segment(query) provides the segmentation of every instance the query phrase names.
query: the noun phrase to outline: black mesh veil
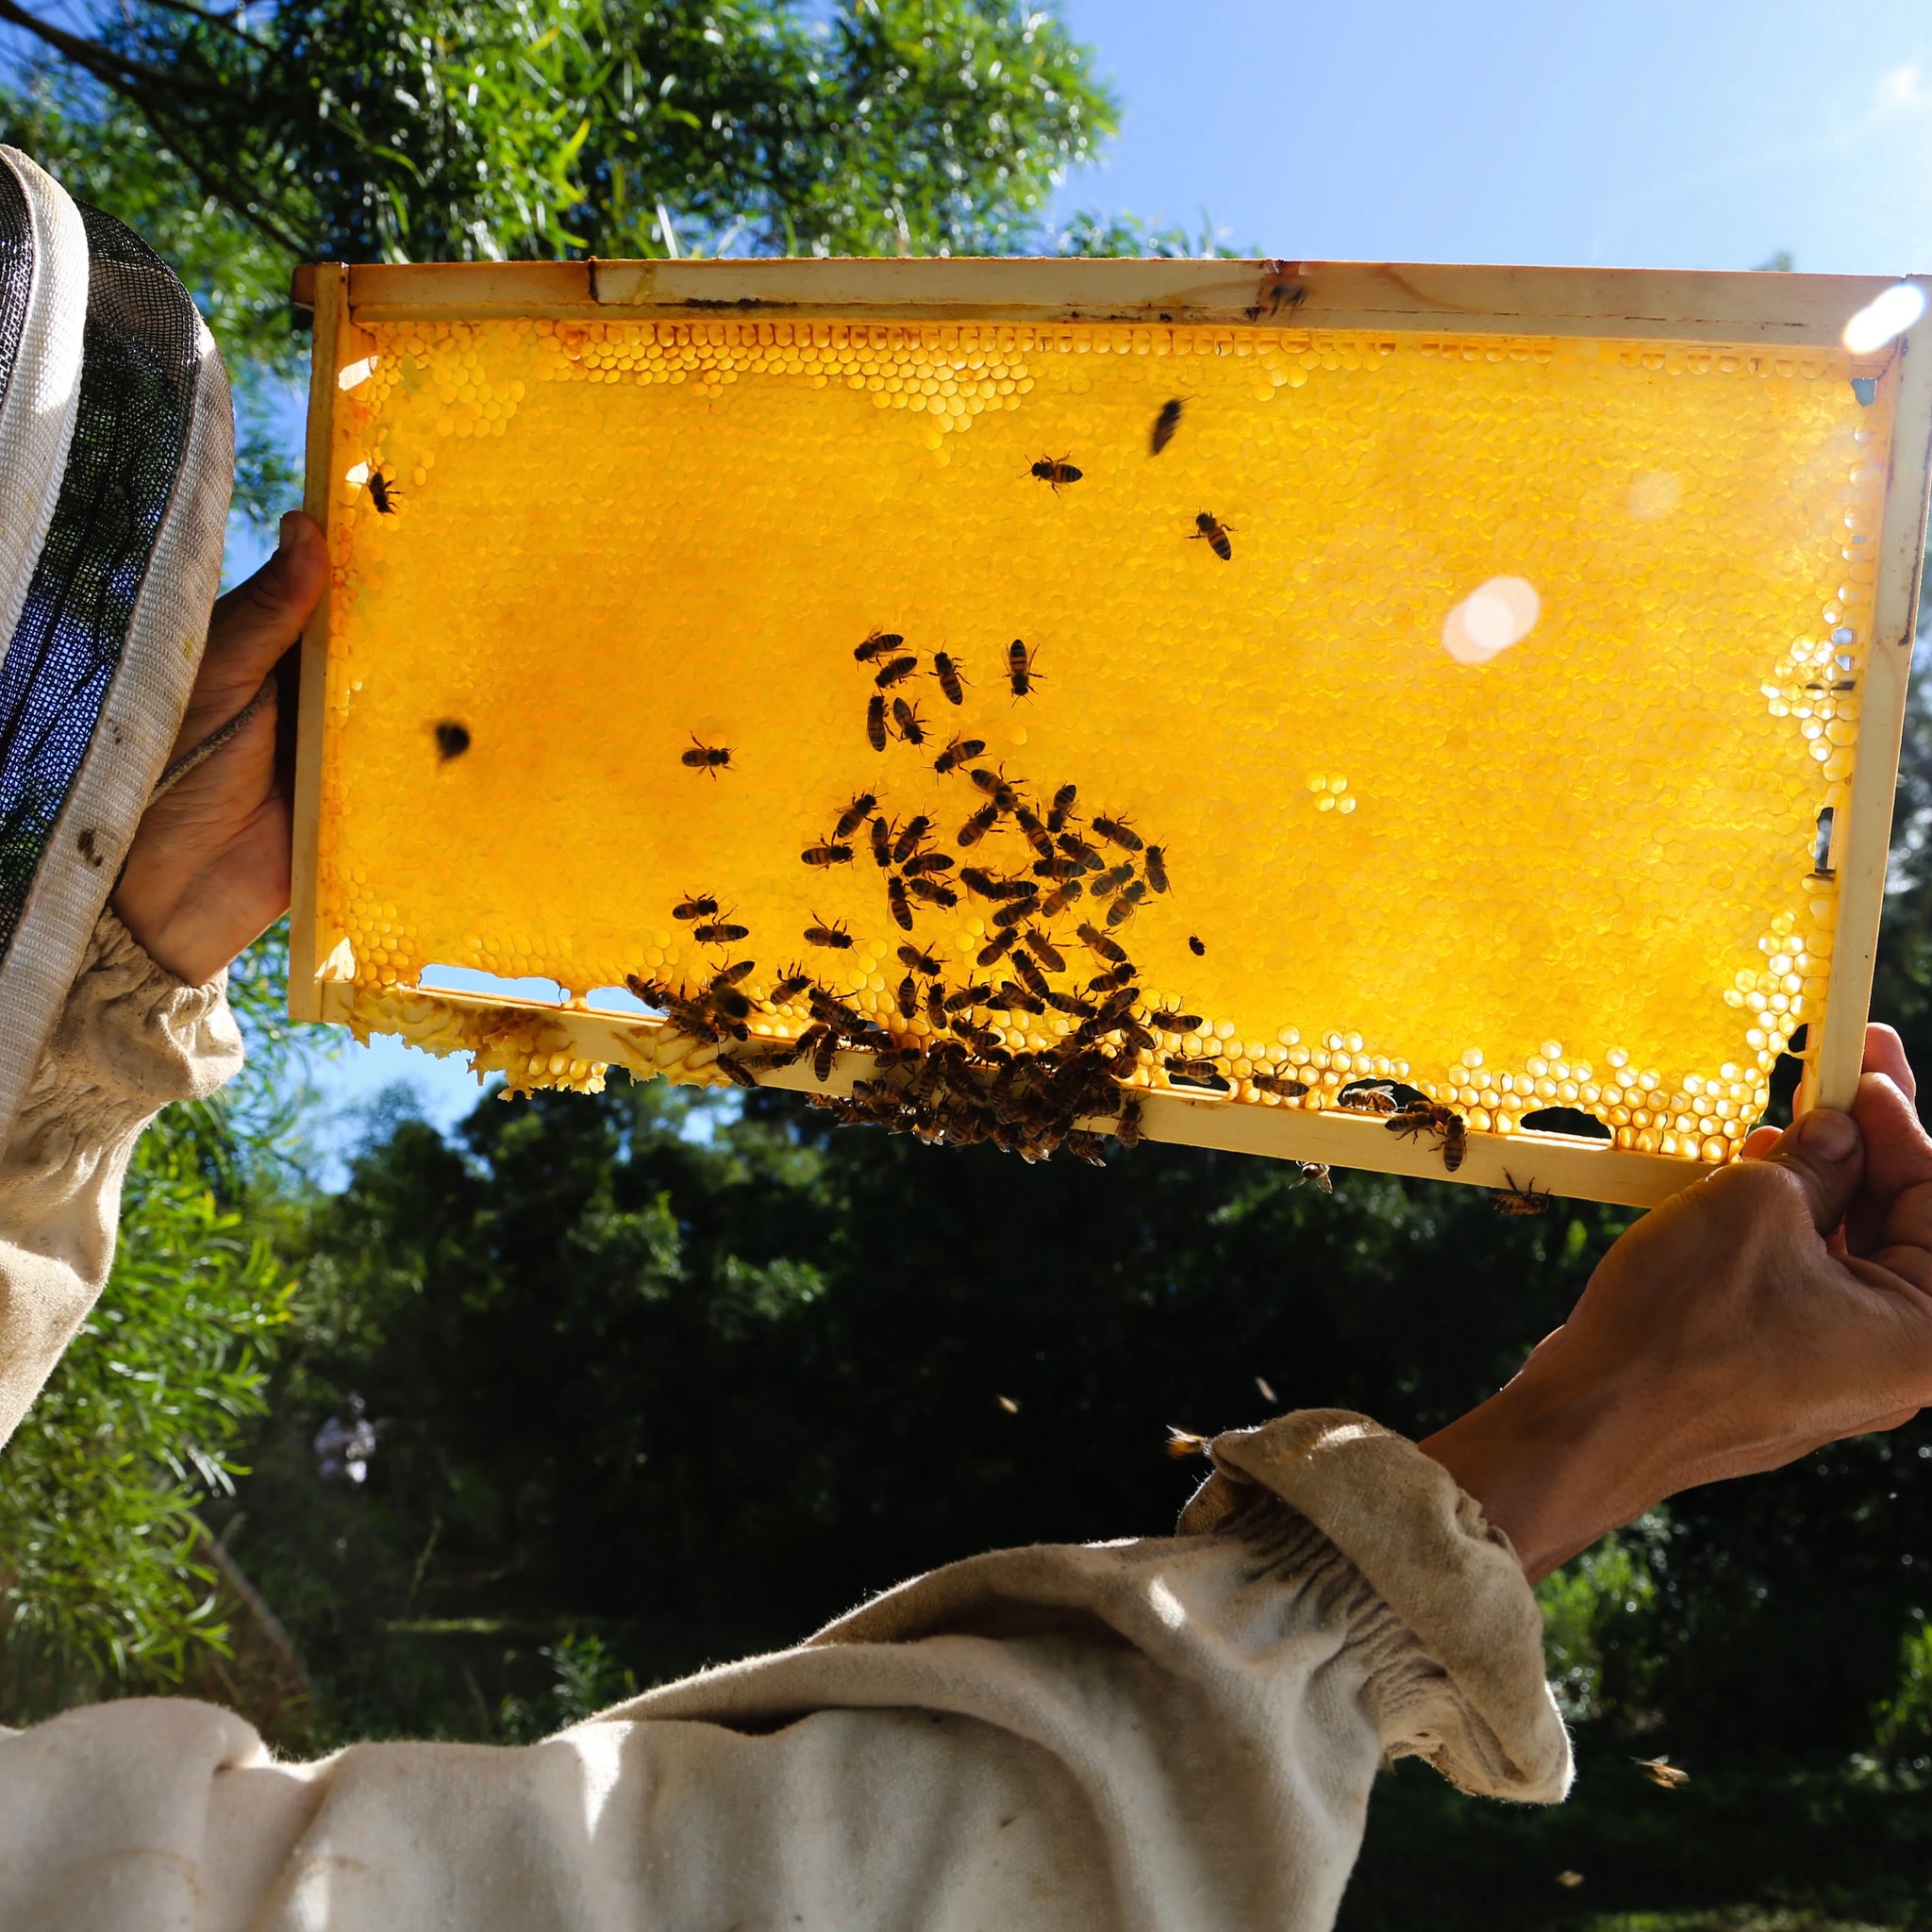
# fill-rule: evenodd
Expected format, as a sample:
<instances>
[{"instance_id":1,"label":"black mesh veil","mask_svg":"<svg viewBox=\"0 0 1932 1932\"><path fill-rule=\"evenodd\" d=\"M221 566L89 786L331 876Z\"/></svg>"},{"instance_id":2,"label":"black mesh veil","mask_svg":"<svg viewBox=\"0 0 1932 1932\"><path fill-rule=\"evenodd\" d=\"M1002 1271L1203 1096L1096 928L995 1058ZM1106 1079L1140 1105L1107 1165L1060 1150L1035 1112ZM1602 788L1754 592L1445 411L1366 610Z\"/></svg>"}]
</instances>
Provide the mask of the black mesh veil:
<instances>
[{"instance_id":1,"label":"black mesh veil","mask_svg":"<svg viewBox=\"0 0 1932 1932\"><path fill-rule=\"evenodd\" d=\"M199 319L180 284L154 254L119 222L79 204L90 257L83 358L71 443L52 522L0 669L0 958L10 946L51 836L97 726L164 513L175 491L192 408L199 363Z\"/></svg>"}]
</instances>

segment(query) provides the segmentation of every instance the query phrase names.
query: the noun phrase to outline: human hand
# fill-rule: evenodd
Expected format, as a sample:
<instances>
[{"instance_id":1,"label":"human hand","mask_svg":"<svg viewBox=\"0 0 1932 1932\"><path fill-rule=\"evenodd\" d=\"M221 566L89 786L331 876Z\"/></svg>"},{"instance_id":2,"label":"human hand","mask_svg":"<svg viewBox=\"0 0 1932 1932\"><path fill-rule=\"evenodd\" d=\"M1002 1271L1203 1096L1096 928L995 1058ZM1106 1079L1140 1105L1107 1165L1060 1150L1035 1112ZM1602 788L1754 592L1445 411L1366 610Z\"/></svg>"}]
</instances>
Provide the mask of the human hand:
<instances>
[{"instance_id":1,"label":"human hand","mask_svg":"<svg viewBox=\"0 0 1932 1932\"><path fill-rule=\"evenodd\" d=\"M1842 1437L1898 1426L1932 1400L1932 1146L1911 1105L1916 1086L1895 1032L1869 1027L1864 1071L1851 1114L1816 1109L1785 1133L1760 1128L1746 1141L1744 1159L1674 1197L1633 1226L1605 1257L1567 1322L1541 1343L1505 1390L1424 1443L1511 1538L1532 1581L1663 1498L1695 1485L1773 1469Z\"/></svg>"},{"instance_id":2,"label":"human hand","mask_svg":"<svg viewBox=\"0 0 1932 1932\"><path fill-rule=\"evenodd\" d=\"M112 901L113 909L152 959L188 985L206 983L287 909L290 903L291 802L276 761L276 702L274 694L240 732L151 805L140 823ZM305 514L291 511L281 519L279 549L252 577L214 604L204 658L170 761L184 755L246 708L278 659L293 645L321 594L328 566L322 532Z\"/></svg>"}]
</instances>

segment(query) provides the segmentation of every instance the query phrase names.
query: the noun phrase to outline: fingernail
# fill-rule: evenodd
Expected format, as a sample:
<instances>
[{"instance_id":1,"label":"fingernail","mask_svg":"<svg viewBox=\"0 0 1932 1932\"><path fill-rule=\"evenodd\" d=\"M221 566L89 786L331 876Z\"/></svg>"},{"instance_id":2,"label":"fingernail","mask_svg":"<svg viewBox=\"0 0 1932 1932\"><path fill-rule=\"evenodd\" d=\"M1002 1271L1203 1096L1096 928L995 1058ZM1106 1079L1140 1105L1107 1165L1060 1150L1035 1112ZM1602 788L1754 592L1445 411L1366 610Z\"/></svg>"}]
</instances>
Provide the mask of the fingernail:
<instances>
[{"instance_id":1,"label":"fingernail","mask_svg":"<svg viewBox=\"0 0 1932 1932\"><path fill-rule=\"evenodd\" d=\"M1794 1125L1793 1134L1808 1153L1836 1164L1849 1159L1857 1150L1859 1139L1856 1125L1848 1115L1837 1110L1820 1108L1807 1113Z\"/></svg>"},{"instance_id":2,"label":"fingernail","mask_svg":"<svg viewBox=\"0 0 1932 1932\"><path fill-rule=\"evenodd\" d=\"M285 512L279 521L278 531L277 553L285 552L290 548L296 511Z\"/></svg>"}]
</instances>

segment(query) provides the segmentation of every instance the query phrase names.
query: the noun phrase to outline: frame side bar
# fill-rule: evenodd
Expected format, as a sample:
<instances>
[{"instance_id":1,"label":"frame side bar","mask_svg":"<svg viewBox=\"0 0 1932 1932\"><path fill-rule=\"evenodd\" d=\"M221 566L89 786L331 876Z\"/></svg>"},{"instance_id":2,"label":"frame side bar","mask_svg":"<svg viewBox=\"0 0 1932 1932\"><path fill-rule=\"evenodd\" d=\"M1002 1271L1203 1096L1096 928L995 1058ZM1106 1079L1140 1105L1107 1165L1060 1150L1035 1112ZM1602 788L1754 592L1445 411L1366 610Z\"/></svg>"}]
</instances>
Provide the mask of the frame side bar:
<instances>
[{"instance_id":1,"label":"frame side bar","mask_svg":"<svg viewBox=\"0 0 1932 1932\"><path fill-rule=\"evenodd\" d=\"M1827 992L1812 1080L1806 1082L1807 1104L1840 1109L1850 1107L1859 1079L1885 889L1899 757L1912 654L1932 464L1932 323L1921 322L1901 342L1886 500L1862 690L1856 758L1844 826L1835 826L1831 860L1839 874L1840 900Z\"/></svg>"},{"instance_id":2,"label":"frame side bar","mask_svg":"<svg viewBox=\"0 0 1932 1932\"><path fill-rule=\"evenodd\" d=\"M321 824L321 779L331 590L327 582L302 637L292 825L291 899L288 971L289 1012L294 1022L318 1022L324 1019L318 979L324 950L318 930L318 865ZM314 313L310 387L308 406L304 508L329 542L333 493L330 481L339 344L348 315L348 270L337 264L323 264L314 271Z\"/></svg>"}]
</instances>

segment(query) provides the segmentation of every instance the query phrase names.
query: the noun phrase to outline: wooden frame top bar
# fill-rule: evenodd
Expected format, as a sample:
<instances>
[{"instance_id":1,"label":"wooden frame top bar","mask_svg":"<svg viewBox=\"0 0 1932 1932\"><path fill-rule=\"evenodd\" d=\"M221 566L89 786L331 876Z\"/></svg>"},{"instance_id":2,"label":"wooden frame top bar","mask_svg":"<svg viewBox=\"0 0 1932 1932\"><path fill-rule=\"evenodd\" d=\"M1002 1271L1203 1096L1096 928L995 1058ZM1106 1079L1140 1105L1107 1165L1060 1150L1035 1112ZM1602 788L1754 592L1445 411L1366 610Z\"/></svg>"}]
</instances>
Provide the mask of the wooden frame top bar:
<instances>
[{"instance_id":1,"label":"wooden frame top bar","mask_svg":"<svg viewBox=\"0 0 1932 1932\"><path fill-rule=\"evenodd\" d=\"M349 319L367 322L487 317L745 319L752 316L971 319L991 313L1008 321L1257 325L1638 338L1838 347L1845 322L1895 278L1844 275L1252 260L1174 260L1002 258L661 260L352 265L346 269ZM296 307L314 307L317 270L297 268L291 291Z\"/></svg>"}]
</instances>

